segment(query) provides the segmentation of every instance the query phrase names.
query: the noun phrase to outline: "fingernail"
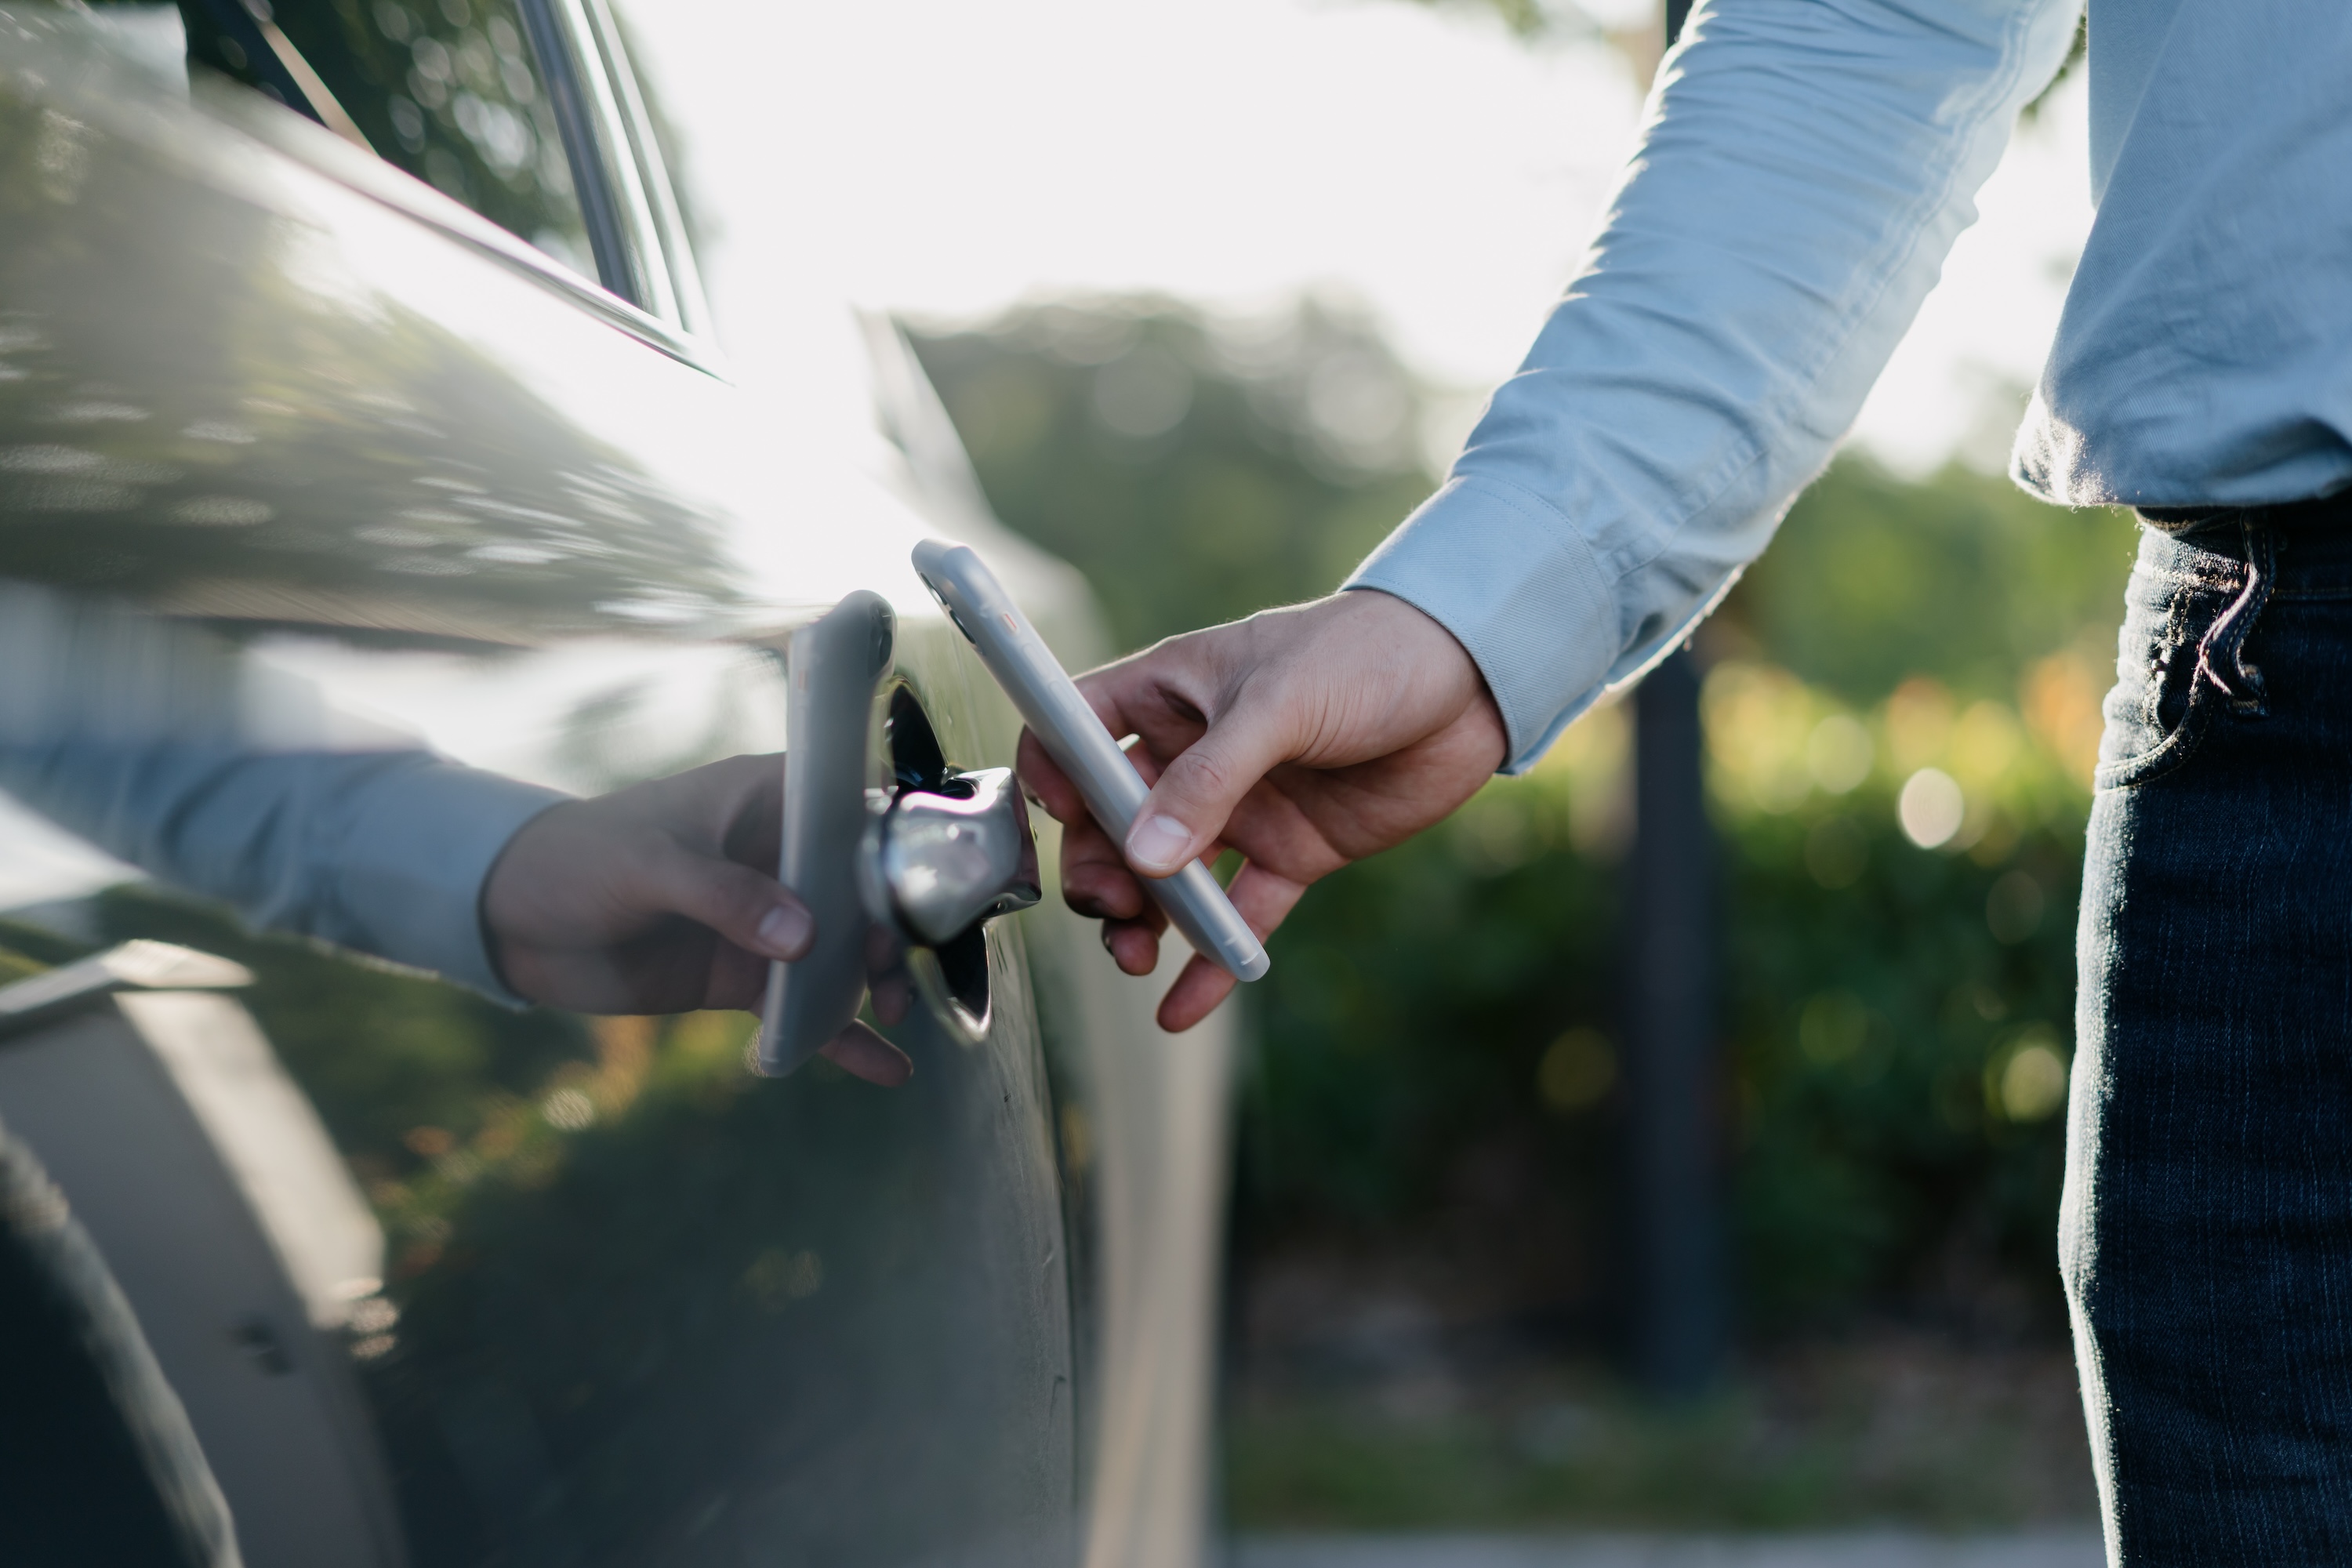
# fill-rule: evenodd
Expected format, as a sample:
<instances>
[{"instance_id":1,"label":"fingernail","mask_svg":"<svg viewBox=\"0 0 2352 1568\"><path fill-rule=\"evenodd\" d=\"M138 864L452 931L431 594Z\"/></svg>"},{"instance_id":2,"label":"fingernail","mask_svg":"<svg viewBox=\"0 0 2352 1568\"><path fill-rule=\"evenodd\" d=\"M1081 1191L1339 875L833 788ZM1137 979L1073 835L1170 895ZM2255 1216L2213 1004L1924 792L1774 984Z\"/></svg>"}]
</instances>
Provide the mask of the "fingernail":
<instances>
[{"instance_id":1,"label":"fingernail","mask_svg":"<svg viewBox=\"0 0 2352 1568\"><path fill-rule=\"evenodd\" d=\"M814 937L814 921L806 911L795 906L779 905L772 909L761 918L755 931L762 946L771 956L786 961L797 960L805 953Z\"/></svg>"},{"instance_id":2,"label":"fingernail","mask_svg":"<svg viewBox=\"0 0 2352 1568\"><path fill-rule=\"evenodd\" d=\"M1129 859L1140 868L1164 875L1181 867L1192 836L1181 823L1170 816L1156 815L1140 819L1129 832L1126 847Z\"/></svg>"}]
</instances>

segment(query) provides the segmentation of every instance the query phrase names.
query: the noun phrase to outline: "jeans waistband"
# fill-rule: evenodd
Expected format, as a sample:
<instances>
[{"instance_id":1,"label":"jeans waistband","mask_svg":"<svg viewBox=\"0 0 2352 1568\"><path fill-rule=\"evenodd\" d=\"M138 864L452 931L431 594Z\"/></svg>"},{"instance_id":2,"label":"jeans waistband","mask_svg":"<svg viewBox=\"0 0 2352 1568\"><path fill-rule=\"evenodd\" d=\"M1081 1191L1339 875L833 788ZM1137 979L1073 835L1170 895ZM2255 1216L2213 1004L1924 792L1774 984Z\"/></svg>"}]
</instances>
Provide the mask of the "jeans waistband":
<instances>
[{"instance_id":1,"label":"jeans waistband","mask_svg":"<svg viewBox=\"0 0 2352 1568\"><path fill-rule=\"evenodd\" d=\"M2352 489L2323 497L2293 502L2250 507L2140 508L2137 514L2146 524L2168 533L2184 535L2218 528L2238 529L2245 521L2286 531L2339 528L2352 531Z\"/></svg>"},{"instance_id":2,"label":"jeans waistband","mask_svg":"<svg viewBox=\"0 0 2352 1568\"><path fill-rule=\"evenodd\" d=\"M2176 548L2162 553L2180 557L2184 566L2196 555L2218 556L2240 563L2250 561L2263 538L2276 553L2281 583L2321 574L2334 584L2352 582L2352 490L2305 501L2250 508L2141 509L2137 514L2151 531L2165 536Z\"/></svg>"}]
</instances>

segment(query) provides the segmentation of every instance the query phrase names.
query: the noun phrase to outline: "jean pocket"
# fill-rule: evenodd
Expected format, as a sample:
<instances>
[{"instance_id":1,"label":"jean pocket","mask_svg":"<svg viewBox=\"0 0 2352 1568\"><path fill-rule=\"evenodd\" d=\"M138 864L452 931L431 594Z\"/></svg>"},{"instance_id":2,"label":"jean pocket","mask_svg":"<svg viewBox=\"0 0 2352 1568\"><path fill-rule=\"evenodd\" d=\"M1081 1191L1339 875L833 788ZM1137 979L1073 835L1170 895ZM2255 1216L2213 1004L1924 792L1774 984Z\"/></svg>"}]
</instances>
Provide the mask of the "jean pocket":
<instances>
[{"instance_id":1,"label":"jean pocket","mask_svg":"<svg viewBox=\"0 0 2352 1568\"><path fill-rule=\"evenodd\" d=\"M2239 595L2236 584L2178 577L2154 578L2135 571L2120 641L2117 680L2103 703L2104 727L2095 784L2101 790L2137 787L2166 775L2187 761L2202 741L2217 707L2226 704L2225 694L2201 674L2200 647Z\"/></svg>"}]
</instances>

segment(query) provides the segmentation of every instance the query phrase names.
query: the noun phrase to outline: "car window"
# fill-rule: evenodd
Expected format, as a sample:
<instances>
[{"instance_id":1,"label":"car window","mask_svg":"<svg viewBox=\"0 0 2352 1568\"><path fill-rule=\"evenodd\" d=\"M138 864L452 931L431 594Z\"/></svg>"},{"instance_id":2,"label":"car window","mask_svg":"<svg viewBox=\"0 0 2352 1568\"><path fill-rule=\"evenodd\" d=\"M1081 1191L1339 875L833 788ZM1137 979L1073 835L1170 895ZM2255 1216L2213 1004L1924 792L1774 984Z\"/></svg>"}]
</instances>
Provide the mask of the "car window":
<instances>
[{"instance_id":1,"label":"car window","mask_svg":"<svg viewBox=\"0 0 2352 1568\"><path fill-rule=\"evenodd\" d=\"M599 276L580 194L580 175L562 129L559 100L519 0L180 0L190 58L304 110L588 278ZM542 45L561 48L550 30Z\"/></svg>"}]
</instances>

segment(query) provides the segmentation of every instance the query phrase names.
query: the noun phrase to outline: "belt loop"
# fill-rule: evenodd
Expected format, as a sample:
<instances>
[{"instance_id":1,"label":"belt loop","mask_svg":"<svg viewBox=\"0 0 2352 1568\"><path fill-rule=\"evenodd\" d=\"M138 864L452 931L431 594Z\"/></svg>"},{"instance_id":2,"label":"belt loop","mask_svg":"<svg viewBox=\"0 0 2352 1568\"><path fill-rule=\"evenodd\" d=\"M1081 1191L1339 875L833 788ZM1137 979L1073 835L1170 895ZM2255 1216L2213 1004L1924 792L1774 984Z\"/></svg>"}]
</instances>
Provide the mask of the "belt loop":
<instances>
[{"instance_id":1,"label":"belt loop","mask_svg":"<svg viewBox=\"0 0 2352 1568\"><path fill-rule=\"evenodd\" d=\"M2242 717L2267 717L2266 693L2260 669L2246 660L2242 652L2248 636L2272 592L2275 575L2275 531L2250 511L2241 514L2248 576L2244 589L2214 622L2199 647L2199 675L2209 679L2229 700L2232 711Z\"/></svg>"}]
</instances>

